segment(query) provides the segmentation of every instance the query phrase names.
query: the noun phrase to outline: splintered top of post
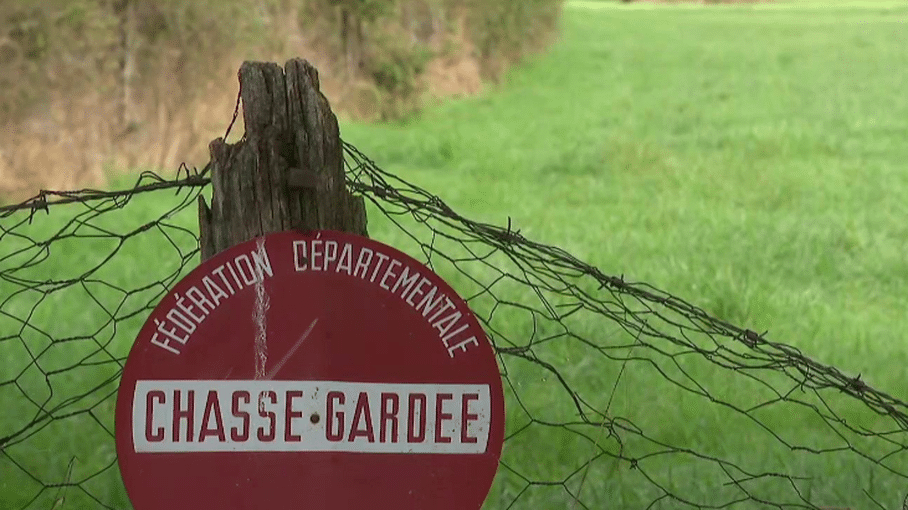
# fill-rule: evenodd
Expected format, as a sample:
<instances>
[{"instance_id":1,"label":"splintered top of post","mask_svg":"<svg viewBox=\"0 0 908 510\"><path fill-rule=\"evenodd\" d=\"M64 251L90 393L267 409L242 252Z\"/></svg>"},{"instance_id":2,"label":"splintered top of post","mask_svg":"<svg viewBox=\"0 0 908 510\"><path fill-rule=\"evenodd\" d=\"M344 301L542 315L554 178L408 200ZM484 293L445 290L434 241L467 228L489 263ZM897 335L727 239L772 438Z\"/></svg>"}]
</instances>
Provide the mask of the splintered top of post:
<instances>
[{"instance_id":1,"label":"splintered top of post","mask_svg":"<svg viewBox=\"0 0 908 510\"><path fill-rule=\"evenodd\" d=\"M320 92L317 70L304 59L291 59L282 67L275 63L245 62L240 68L239 77L246 133L241 141L229 145L219 138L211 143L212 206L200 202L200 245L203 261L222 250L265 234L290 230L335 230L366 236L366 219L364 198L353 196L346 187L342 148L337 120L326 97Z\"/></svg>"},{"instance_id":2,"label":"splintered top of post","mask_svg":"<svg viewBox=\"0 0 908 510\"><path fill-rule=\"evenodd\" d=\"M280 132L287 130L293 120L294 105L288 105L288 99L296 97L316 97L319 90L319 82L317 70L305 59L289 59L283 68L272 62L243 62L239 72L239 78L243 108L243 114L247 136L261 135L266 127L271 126Z\"/></svg>"}]
</instances>

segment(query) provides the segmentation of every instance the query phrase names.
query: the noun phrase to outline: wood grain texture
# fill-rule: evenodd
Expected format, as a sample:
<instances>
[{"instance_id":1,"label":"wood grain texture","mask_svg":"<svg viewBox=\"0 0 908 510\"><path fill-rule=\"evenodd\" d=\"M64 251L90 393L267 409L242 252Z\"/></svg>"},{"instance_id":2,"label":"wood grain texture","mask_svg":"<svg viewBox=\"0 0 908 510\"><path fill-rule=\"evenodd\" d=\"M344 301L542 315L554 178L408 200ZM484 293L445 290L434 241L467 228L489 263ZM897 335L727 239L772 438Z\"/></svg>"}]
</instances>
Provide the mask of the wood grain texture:
<instances>
[{"instance_id":1,"label":"wood grain texture","mask_svg":"<svg viewBox=\"0 0 908 510\"><path fill-rule=\"evenodd\" d=\"M224 249L268 233L290 230L337 230L367 236L365 205L362 197L355 197L346 188L338 123L325 96L320 92L317 70L304 59L292 59L282 68L275 63L245 62L240 69L239 76L246 134L237 144L226 144L221 137L210 143L213 192L211 207L199 197L200 249L203 261Z\"/></svg>"}]
</instances>

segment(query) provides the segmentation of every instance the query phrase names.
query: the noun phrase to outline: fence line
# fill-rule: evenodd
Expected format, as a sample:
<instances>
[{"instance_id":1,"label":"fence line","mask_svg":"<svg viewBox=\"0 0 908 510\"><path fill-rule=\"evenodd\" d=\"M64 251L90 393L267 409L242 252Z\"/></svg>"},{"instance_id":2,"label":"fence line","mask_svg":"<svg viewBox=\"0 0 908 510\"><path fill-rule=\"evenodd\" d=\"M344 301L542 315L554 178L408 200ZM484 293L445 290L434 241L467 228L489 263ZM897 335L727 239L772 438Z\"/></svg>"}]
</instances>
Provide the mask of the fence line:
<instances>
[{"instance_id":1,"label":"fence line","mask_svg":"<svg viewBox=\"0 0 908 510\"><path fill-rule=\"evenodd\" d=\"M383 170L350 144L344 144L347 185L371 204L370 223L378 223L381 240L420 258L467 299L494 344L504 379L508 410L507 436L499 474L487 505L491 508L717 508L893 508L904 504L908 478L908 404L835 368L812 360L798 349L712 316L689 302L646 283L607 274L558 248L529 240L510 224L500 227L471 220L452 209L437 196ZM113 398L125 358L138 327L157 302L198 260L198 241L192 205L210 182L206 172L182 167L173 181L146 171L132 189L118 191L41 192L37 197L0 210L0 376L0 408L10 410L0 420L0 472L27 491L13 491L0 480L0 508L56 508L66 502L80 508L129 508L116 468L113 446ZM860 484L865 501L836 500L844 483ZM660 418L678 423L673 427L662 426Z\"/></svg>"}]
</instances>

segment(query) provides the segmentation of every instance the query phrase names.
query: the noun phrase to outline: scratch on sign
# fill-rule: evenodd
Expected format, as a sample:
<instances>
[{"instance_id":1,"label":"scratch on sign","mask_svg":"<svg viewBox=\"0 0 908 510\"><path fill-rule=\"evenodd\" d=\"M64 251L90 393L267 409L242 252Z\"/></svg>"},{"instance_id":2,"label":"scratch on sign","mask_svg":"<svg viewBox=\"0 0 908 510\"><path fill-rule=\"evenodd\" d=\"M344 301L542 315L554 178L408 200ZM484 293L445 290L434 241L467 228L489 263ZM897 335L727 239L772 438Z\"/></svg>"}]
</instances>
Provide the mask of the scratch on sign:
<instances>
[{"instance_id":1,"label":"scratch on sign","mask_svg":"<svg viewBox=\"0 0 908 510\"><path fill-rule=\"evenodd\" d=\"M265 380L269 380L273 378L306 339L312 331L318 320L316 317L304 333L284 356L264 378Z\"/></svg>"},{"instance_id":2,"label":"scratch on sign","mask_svg":"<svg viewBox=\"0 0 908 510\"><path fill-rule=\"evenodd\" d=\"M255 350L255 379L259 380L265 377L265 369L267 361L267 332L266 315L270 305L269 297L265 291L264 280L264 275L260 265L257 269L257 280L255 286L256 297L253 318L256 327ZM267 256L265 249L265 239L260 237L256 242L258 254L264 261Z\"/></svg>"}]
</instances>

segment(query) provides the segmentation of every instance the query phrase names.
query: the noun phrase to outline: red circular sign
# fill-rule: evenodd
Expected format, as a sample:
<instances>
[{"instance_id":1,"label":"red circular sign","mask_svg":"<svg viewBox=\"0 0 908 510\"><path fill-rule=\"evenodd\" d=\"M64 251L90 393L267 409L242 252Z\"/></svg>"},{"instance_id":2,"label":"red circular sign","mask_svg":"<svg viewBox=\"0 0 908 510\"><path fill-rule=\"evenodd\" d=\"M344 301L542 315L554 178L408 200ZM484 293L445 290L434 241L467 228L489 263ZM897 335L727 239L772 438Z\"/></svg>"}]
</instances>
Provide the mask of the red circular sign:
<instances>
[{"instance_id":1,"label":"red circular sign","mask_svg":"<svg viewBox=\"0 0 908 510\"><path fill-rule=\"evenodd\" d=\"M503 441L504 407L500 376L491 344L465 302L440 278L413 258L375 241L341 232L275 233L225 250L193 270L161 301L143 327L129 355L117 398L116 439L120 469L129 495L136 510L216 508L221 509L314 508L480 509L494 478Z\"/></svg>"}]
</instances>

